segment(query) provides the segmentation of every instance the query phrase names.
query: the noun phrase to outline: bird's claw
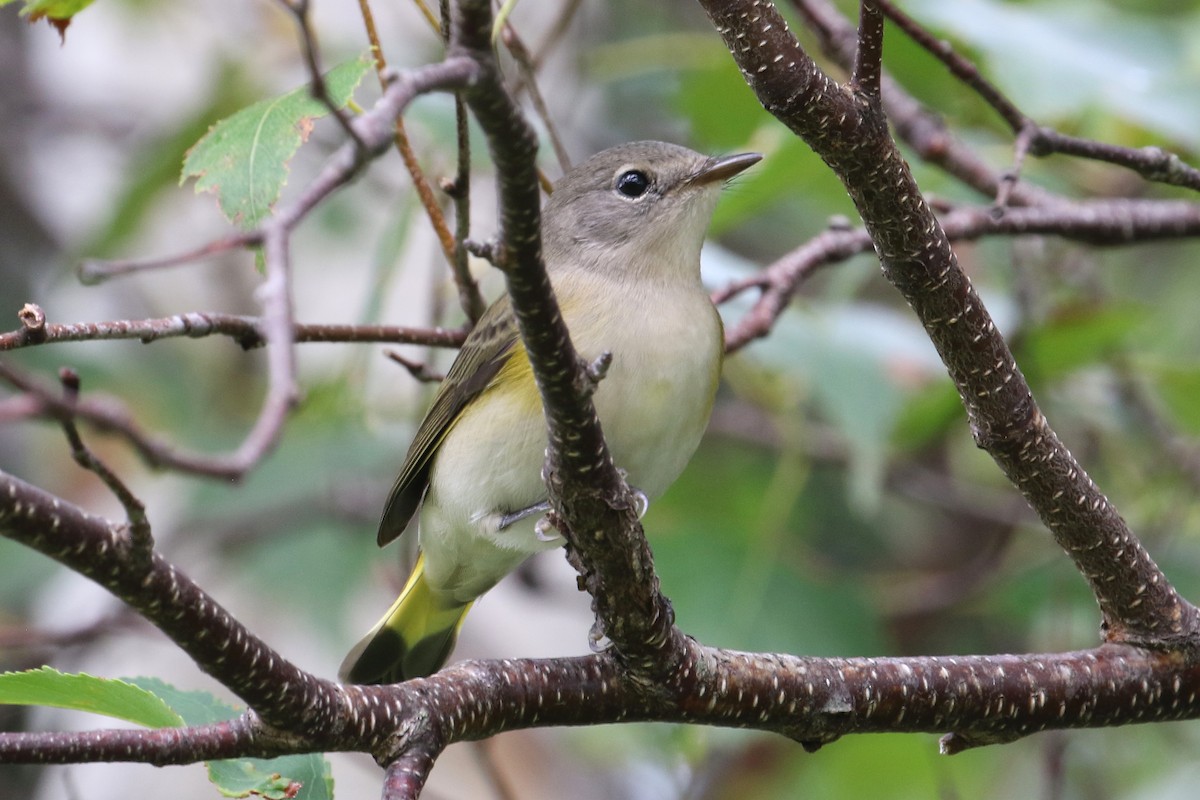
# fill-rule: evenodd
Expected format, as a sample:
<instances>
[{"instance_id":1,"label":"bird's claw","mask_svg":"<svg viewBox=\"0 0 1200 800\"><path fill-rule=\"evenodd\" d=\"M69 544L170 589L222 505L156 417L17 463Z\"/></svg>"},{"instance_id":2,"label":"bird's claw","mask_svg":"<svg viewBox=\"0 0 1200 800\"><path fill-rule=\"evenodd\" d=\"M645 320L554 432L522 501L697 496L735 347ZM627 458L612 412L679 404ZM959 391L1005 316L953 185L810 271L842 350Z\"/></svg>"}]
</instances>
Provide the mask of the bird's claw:
<instances>
[{"instance_id":1,"label":"bird's claw","mask_svg":"<svg viewBox=\"0 0 1200 800\"><path fill-rule=\"evenodd\" d=\"M630 491L633 496L635 509L639 520L647 513L650 503L649 499L645 492L633 486L629 486ZM623 480L627 480L627 472L618 466L617 470Z\"/></svg>"},{"instance_id":2,"label":"bird's claw","mask_svg":"<svg viewBox=\"0 0 1200 800\"><path fill-rule=\"evenodd\" d=\"M642 519L648 510L650 502L648 496L640 490L630 486L633 496L638 519Z\"/></svg>"}]
</instances>

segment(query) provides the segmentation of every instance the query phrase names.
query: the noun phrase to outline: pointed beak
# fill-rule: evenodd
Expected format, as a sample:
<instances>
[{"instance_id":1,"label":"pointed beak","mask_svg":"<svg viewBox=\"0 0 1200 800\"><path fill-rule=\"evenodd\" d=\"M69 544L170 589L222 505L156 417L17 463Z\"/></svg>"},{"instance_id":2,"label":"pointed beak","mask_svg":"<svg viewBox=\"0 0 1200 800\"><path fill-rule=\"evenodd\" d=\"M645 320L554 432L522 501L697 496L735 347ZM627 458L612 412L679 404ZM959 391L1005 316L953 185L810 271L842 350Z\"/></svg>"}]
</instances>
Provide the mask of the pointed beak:
<instances>
[{"instance_id":1,"label":"pointed beak","mask_svg":"<svg viewBox=\"0 0 1200 800\"><path fill-rule=\"evenodd\" d=\"M710 159L685 182L689 185L705 185L719 181L727 180L760 161L763 155L752 152L717 158Z\"/></svg>"}]
</instances>

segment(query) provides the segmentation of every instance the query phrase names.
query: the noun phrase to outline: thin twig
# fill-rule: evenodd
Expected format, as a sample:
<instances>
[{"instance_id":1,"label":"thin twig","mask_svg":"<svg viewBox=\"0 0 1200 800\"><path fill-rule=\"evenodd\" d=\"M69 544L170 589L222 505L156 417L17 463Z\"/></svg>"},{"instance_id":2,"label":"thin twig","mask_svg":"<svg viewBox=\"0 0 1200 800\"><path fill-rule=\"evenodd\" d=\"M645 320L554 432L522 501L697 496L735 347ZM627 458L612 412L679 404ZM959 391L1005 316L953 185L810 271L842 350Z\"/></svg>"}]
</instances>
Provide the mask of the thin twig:
<instances>
[{"instance_id":1,"label":"thin twig","mask_svg":"<svg viewBox=\"0 0 1200 800\"><path fill-rule=\"evenodd\" d=\"M25 395L0 407L0 420L9 420L21 417L40 417L58 419L71 416L85 421L100 431L119 435L129 443L144 461L151 466L220 479L237 480L245 471L227 456L196 453L182 449L167 440L143 431L125 406L112 398L96 397L81 398L73 404L66 403L54 389L28 377L4 363L0 363L0 378L21 390Z\"/></svg>"},{"instance_id":2,"label":"thin twig","mask_svg":"<svg viewBox=\"0 0 1200 800\"><path fill-rule=\"evenodd\" d=\"M1033 144L1035 135L1035 128L1031 125L1027 125L1020 130L1014 140L1013 162L1010 168L1002 174L996 197L993 204L994 213L1001 214L1008 205L1012 192L1018 184L1025 160Z\"/></svg>"},{"instance_id":3,"label":"thin twig","mask_svg":"<svg viewBox=\"0 0 1200 800\"><path fill-rule=\"evenodd\" d=\"M983 76L973 62L957 53L948 41L936 38L919 23L888 0L873 0L878 9L913 41L936 58L956 77L973 90L1002 117L1015 134L1028 123L1027 116L993 84Z\"/></svg>"},{"instance_id":4,"label":"thin twig","mask_svg":"<svg viewBox=\"0 0 1200 800\"><path fill-rule=\"evenodd\" d=\"M70 447L73 459L83 468L95 474L118 500L125 512L130 534L131 552L143 560L148 560L154 545L152 531L144 505L118 476L109 469L84 443L75 424L74 414L62 416L60 422ZM60 378L64 391L65 405L69 408L77 405L80 388L80 378L75 370L63 367L60 371Z\"/></svg>"},{"instance_id":5,"label":"thin twig","mask_svg":"<svg viewBox=\"0 0 1200 800\"><path fill-rule=\"evenodd\" d=\"M582 0L566 0L543 40L537 48L531 61L532 68L535 74L539 72L554 48L564 40L567 29L569 28L582 4Z\"/></svg>"},{"instance_id":6,"label":"thin twig","mask_svg":"<svg viewBox=\"0 0 1200 800\"><path fill-rule=\"evenodd\" d=\"M1200 170L1187 164L1176 154L1157 147L1127 148L1068 135L1039 125L1032 150L1035 155L1044 155L1052 152L1107 162L1133 170L1147 180L1193 189L1200 190Z\"/></svg>"},{"instance_id":7,"label":"thin twig","mask_svg":"<svg viewBox=\"0 0 1200 800\"><path fill-rule=\"evenodd\" d=\"M473 322L479 318L486 307L476 282L465 265L465 259L460 258L460 238L451 232L443 210L413 150L403 118L398 115L395 120L395 145L411 178L418 197L429 219L445 258L451 269L458 292L461 306L469 319ZM388 66L379 38L369 0L359 0L359 8L365 27L381 85L387 85ZM432 12L421 2L422 11L428 16ZM439 27L435 18L430 18L436 31Z\"/></svg>"},{"instance_id":8,"label":"thin twig","mask_svg":"<svg viewBox=\"0 0 1200 800\"><path fill-rule=\"evenodd\" d=\"M571 159L562 141L555 123L537 83L537 77L531 54L516 30L511 24L505 24L502 34L502 40L517 64L520 75L520 85L526 88L535 112L542 123L559 163L560 170L565 173L571 169Z\"/></svg>"},{"instance_id":9,"label":"thin twig","mask_svg":"<svg viewBox=\"0 0 1200 800\"><path fill-rule=\"evenodd\" d=\"M995 86L982 75L974 63L955 52L948 42L938 39L889 0L875 0L881 11L912 39L945 65L950 72L973 90L1004 119L1014 134L1027 137L1026 150L1034 156L1043 156L1058 153L1110 163L1133 170L1147 180L1200 190L1200 170L1185 163L1177 155L1156 147L1128 148L1067 135L1038 124L1024 113Z\"/></svg>"},{"instance_id":10,"label":"thin twig","mask_svg":"<svg viewBox=\"0 0 1200 800\"><path fill-rule=\"evenodd\" d=\"M207 243L188 251L161 257L113 260L101 260L91 259L81 262L77 270L79 279L85 284L97 284L111 278L143 271L155 270L192 263L211 256L223 254L232 250L261 246L262 238L262 230L255 230L230 236Z\"/></svg>"},{"instance_id":11,"label":"thin twig","mask_svg":"<svg viewBox=\"0 0 1200 800\"><path fill-rule=\"evenodd\" d=\"M351 124L349 114L331 98L320 65L315 34L309 22L309 0L279 0L292 14L297 23L306 64L310 74L310 94L329 111L347 136L357 144L362 151L366 149L364 144Z\"/></svg>"},{"instance_id":12,"label":"thin twig","mask_svg":"<svg viewBox=\"0 0 1200 800\"><path fill-rule=\"evenodd\" d=\"M987 236L1049 235L1096 245L1123 245L1200 235L1200 204L1177 201L1103 200L1056 203L1049 207L1020 207L1008 209L999 217L988 207L959 208L939 217L949 241L972 240ZM714 302L723 303L748 290L757 288L762 293L751 309L726 331L726 352L733 352L768 334L800 286L816 270L870 250L873 244L866 230L838 223L776 260L755 275L733 282L714 293Z\"/></svg>"},{"instance_id":13,"label":"thin twig","mask_svg":"<svg viewBox=\"0 0 1200 800\"><path fill-rule=\"evenodd\" d=\"M433 31L441 37L446 27L439 23L438 17L436 16L424 0L412 0L418 8L422 15L429 24Z\"/></svg>"},{"instance_id":14,"label":"thin twig","mask_svg":"<svg viewBox=\"0 0 1200 800\"><path fill-rule=\"evenodd\" d=\"M412 377L421 382L440 382L445 379L445 374L432 369L427 364L411 360L396 351L389 350L384 352L388 358L404 367Z\"/></svg>"},{"instance_id":15,"label":"thin twig","mask_svg":"<svg viewBox=\"0 0 1200 800\"><path fill-rule=\"evenodd\" d=\"M161 339L181 337L200 338L216 335L230 337L245 350L265 345L264 320L258 317L211 312L188 312L170 317L149 319L67 323L42 323L37 336L30 335L26 327L0 335L0 352L32 346L68 342L136 339L146 344ZM465 330L434 327L305 323L293 323L292 336L295 343L368 343L415 344L438 347L458 347L465 339Z\"/></svg>"}]
</instances>

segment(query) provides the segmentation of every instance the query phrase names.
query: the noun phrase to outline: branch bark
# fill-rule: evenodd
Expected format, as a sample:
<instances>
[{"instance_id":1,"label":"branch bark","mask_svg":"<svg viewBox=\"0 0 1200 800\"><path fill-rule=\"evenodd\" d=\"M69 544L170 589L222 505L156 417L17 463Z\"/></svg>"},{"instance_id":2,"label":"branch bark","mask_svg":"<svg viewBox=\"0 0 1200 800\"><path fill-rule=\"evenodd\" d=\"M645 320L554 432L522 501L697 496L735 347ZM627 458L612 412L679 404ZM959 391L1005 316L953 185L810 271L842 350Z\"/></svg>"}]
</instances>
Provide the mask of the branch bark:
<instances>
[{"instance_id":1,"label":"branch bark","mask_svg":"<svg viewBox=\"0 0 1200 800\"><path fill-rule=\"evenodd\" d=\"M542 264L534 135L503 85L491 43L492 11L488 0L463 0L456 10L447 60L390 84L377 108L352 122L356 136L292 205L251 238L266 249L273 300L264 321L177 318L115 324L111 336L192 335L199 323L251 345L265 338L274 352L275 401L290 397L292 343L305 331L290 319L287 247L292 227L392 142L394 121L417 90L458 86L484 130L499 176L502 236L492 253L505 276L546 409L550 443L546 471L550 495L576 565L614 648L581 658L467 662L422 679L387 687L338 686L285 661L158 553L141 551L130 533L0 471L0 532L94 579L158 626L205 670L238 694L253 710L232 722L179 730L0 735L0 762L123 759L163 764L220 756L350 749L369 751L388 769L385 797L416 797L444 746L519 728L650 720L709 724L777 732L814 748L852 731L954 731L942 743L946 753L1047 730L1200 717L1200 665L1195 657L1197 610L1177 595L1117 514L1048 427L1005 343L955 260L950 239L1044 229L1104 244L1198 232L1196 205L1147 203L1108 209L1100 203L1038 205L1045 196L1033 190L1014 194L1024 206L997 218L984 209L958 209L936 220L888 134L889 85L880 62L883 29L877 2L865 0L851 86L841 87L817 68L767 1L701 0L749 81L765 105L811 145L843 179L865 222L864 231L832 230L762 276L761 336L808 269L875 245L886 275L908 300L939 349L964 402L976 438L1024 494L1091 583L1107 626L1107 643L1090 650L1057 654L853 659L741 653L702 646L676 629L670 604L662 595L628 489L610 459L589 396L587 370L571 347ZM69 339L75 332L28 313L22 330L0 340L17 346ZM979 185L997 180L964 156L953 162ZM257 430L256 447L268 446L274 432ZM61 413L82 415L79 402Z\"/></svg>"},{"instance_id":2,"label":"branch bark","mask_svg":"<svg viewBox=\"0 0 1200 800\"><path fill-rule=\"evenodd\" d=\"M1051 429L1000 332L960 267L948 239L889 134L886 118L879 104L851 87L841 87L823 73L792 35L773 4L764 0L699 0L764 107L809 144L838 175L858 208L873 242L886 278L899 290L918 316L943 360L963 402L973 435L1030 503L1087 580L1100 607L1106 641L1158 646L1194 645L1200 632L1200 613L1180 597L1117 512Z\"/></svg>"},{"instance_id":3,"label":"branch bark","mask_svg":"<svg viewBox=\"0 0 1200 800\"><path fill-rule=\"evenodd\" d=\"M465 94L469 106L485 132L498 175L501 223L500 245L496 248L497 264L505 273L510 297L541 394L548 424L549 444L545 476L551 502L562 522L568 543L568 557L580 574L606 632L620 656L639 669L663 665L663 650L681 652L682 636L676 628L669 602L661 595L632 494L613 464L587 387L589 381L560 315L541 259L540 198L534 161L536 137L505 88L490 44L491 10L487 0L465 0L458 5L450 52L474 59L479 76Z\"/></svg>"}]
</instances>

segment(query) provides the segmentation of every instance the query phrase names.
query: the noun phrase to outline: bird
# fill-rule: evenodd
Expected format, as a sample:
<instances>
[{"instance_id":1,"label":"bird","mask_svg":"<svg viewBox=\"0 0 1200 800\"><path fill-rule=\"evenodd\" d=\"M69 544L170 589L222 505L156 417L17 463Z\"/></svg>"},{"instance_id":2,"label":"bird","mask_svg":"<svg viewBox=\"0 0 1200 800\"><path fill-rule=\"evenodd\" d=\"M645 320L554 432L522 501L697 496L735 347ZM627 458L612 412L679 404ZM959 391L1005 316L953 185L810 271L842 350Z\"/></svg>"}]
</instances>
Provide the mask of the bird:
<instances>
[{"instance_id":1,"label":"bird","mask_svg":"<svg viewBox=\"0 0 1200 800\"><path fill-rule=\"evenodd\" d=\"M660 496L678 477L697 448L708 423L720 375L724 341L722 321L700 278L700 252L723 184L762 158L755 152L713 158L665 141L638 141L605 149L572 168L556 183L541 215L543 261L576 351L587 361L612 356L592 398L613 459L643 504ZM488 307L467 337L417 431L385 505L377 535L380 547L394 541L417 515L419 557L397 601L346 657L338 674L345 683L386 684L431 675L447 663L463 621L473 602L531 555L563 544L563 539L540 521L549 507L541 472L548 441L542 403L507 293Z\"/></svg>"}]
</instances>

